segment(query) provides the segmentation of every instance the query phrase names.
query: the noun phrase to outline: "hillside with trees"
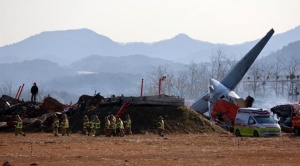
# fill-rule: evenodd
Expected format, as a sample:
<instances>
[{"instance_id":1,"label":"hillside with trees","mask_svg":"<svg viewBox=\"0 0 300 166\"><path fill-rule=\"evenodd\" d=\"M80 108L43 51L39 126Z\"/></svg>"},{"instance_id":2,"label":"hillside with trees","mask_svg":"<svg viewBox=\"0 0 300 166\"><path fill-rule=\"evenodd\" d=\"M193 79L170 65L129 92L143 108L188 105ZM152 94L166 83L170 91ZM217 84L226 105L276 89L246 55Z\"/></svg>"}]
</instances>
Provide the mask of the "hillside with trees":
<instances>
[{"instance_id":1,"label":"hillside with trees","mask_svg":"<svg viewBox=\"0 0 300 166\"><path fill-rule=\"evenodd\" d=\"M77 31L66 31L66 33L61 32L53 36L52 33L43 33L18 43L0 48L0 59L6 56L15 57L11 54L6 54L10 49L15 48L17 52L26 48L32 51L21 53L29 60L18 62L0 64L1 73L0 94L4 95L15 96L17 90L20 85L25 84L24 90L21 98L28 101L30 96L29 90L33 82L36 82L40 88L39 98L41 99L49 94L59 99L63 103L74 102L80 95L85 94L93 95L96 92L100 92L103 96L118 95L122 94L132 96L139 96L142 78L144 82L143 90L145 95L158 95L158 79L166 75L166 79L162 82L162 91L164 94L177 96L188 99L196 99L207 90L209 78L213 78L220 80L235 63L245 54L249 51L248 49L238 56L233 56L231 52L228 52L228 48L221 45L215 45L213 46L206 42L201 42L194 40L183 34L178 35L174 38L151 44L139 43L129 43L125 45L115 43L108 38L101 36L95 37L96 34L88 30L83 30L82 33L88 37L81 42L86 41L87 49L96 51L89 45L89 41L98 41L98 43L111 43L98 48L101 49L115 47L121 47L127 50L125 53L136 50L137 52L150 48L171 49L174 47L182 49L179 53L182 55L186 47L193 51L198 45L200 49L208 49L209 55L209 61L192 61L185 63L186 61L178 62L167 60L162 57L158 58L141 54L133 54L121 56L105 56L92 53L88 56L82 55L73 59L71 55L65 56L61 55L69 65L62 65L50 60L40 59L36 59L35 55L43 55L36 51L40 48L32 48L32 42L37 44L42 39L48 38L48 44L56 47L56 40L65 35L69 38L76 38ZM236 90L243 98L249 95L262 99L268 96L273 96L287 98L291 87L290 82L286 81L288 76L295 75L296 79L300 73L299 70L299 40L288 43L285 46L282 42L282 49L274 50L271 54L265 55L260 55ZM270 43L275 42L279 45L277 39L298 38L292 35L298 34L299 27L286 33L277 35L271 38ZM50 47L56 53L68 50L62 47L57 46L57 50ZM82 42L80 45L68 45L74 49L78 46L81 49L85 50L85 46ZM244 49L251 45L248 41L244 46L240 45L239 47ZM294 86L299 88L299 84L295 82ZM42 49L48 45L44 43L38 46L44 45ZM183 40L188 46L182 44ZM179 57L174 54L174 59ZM238 48L238 46L232 46L232 48ZM276 77L280 78L276 83ZM285 80L285 82L277 82L281 80ZM79 42L74 39L73 43ZM200 47L199 43L205 44ZM69 39L64 40L66 43Z\"/></svg>"}]
</instances>

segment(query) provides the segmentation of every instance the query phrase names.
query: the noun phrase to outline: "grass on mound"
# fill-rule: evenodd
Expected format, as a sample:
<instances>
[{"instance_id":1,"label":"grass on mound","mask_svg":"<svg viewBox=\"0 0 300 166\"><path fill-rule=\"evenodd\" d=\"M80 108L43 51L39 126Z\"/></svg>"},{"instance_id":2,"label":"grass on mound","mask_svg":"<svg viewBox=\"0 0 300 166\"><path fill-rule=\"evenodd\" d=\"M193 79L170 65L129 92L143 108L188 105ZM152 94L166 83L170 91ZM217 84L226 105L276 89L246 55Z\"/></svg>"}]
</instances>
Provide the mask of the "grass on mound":
<instances>
[{"instance_id":1,"label":"grass on mound","mask_svg":"<svg viewBox=\"0 0 300 166\"><path fill-rule=\"evenodd\" d=\"M203 117L203 116L192 109L184 106L183 107L169 106L158 106L148 105L146 106L136 105L129 106L121 117L122 120L125 120L125 115L130 115L132 122L132 129L133 133L156 132L158 120L158 117L161 116L164 118L165 126L165 132L168 133L227 133L224 129ZM104 118L111 114L115 115L118 111L120 107L116 106L101 107L90 108L70 117L70 129L74 132L79 132L82 130L83 116L86 115L90 117L93 115L97 115L101 121L101 130L105 129L104 128Z\"/></svg>"}]
</instances>

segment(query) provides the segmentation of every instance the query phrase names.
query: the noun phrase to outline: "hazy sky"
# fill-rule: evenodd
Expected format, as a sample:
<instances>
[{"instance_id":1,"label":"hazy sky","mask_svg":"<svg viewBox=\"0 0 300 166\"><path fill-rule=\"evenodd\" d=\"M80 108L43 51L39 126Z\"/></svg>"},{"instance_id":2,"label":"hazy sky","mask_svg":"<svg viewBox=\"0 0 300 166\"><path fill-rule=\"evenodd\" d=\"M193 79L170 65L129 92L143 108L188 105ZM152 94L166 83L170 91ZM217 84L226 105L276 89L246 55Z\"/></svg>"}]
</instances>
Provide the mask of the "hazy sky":
<instances>
[{"instance_id":1,"label":"hazy sky","mask_svg":"<svg viewBox=\"0 0 300 166\"><path fill-rule=\"evenodd\" d=\"M184 33L195 39L216 43L238 44L247 41L258 39L264 35L273 27L276 34L284 32L294 28L300 24L300 0L0 0L0 46L17 42L36 34L46 31L48 31L88 28L99 34L104 35L117 42L153 42L171 38L180 33Z\"/></svg>"}]
</instances>

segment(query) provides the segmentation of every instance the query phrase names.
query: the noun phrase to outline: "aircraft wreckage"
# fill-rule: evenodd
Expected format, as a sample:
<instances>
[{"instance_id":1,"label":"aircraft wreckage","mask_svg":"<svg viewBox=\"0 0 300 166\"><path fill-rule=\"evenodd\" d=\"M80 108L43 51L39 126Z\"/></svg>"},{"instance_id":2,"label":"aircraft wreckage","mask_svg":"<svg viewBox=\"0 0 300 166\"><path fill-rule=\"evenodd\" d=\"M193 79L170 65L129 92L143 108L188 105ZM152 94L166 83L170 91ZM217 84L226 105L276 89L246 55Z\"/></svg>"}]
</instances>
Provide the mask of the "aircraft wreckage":
<instances>
[{"instance_id":1,"label":"aircraft wreckage","mask_svg":"<svg viewBox=\"0 0 300 166\"><path fill-rule=\"evenodd\" d=\"M252 106L254 99L249 96L245 100L240 97L233 91L237 86L251 66L260 53L274 33L273 28L243 57L220 81L218 81L212 78L210 80L210 85L207 92L194 102L190 107L198 112L203 114L208 112L209 117L216 121L222 118L222 121L226 121L233 122L239 108L250 107Z\"/></svg>"}]
</instances>

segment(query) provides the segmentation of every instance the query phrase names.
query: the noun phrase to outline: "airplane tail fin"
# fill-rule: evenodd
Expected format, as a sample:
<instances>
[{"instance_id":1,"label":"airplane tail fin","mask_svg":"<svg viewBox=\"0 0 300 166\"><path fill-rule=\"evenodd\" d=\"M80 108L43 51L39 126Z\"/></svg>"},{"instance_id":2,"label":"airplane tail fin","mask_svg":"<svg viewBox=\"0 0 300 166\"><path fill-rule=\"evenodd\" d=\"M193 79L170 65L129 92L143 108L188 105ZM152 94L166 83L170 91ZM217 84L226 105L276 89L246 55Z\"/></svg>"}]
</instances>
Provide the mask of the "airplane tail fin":
<instances>
[{"instance_id":1,"label":"airplane tail fin","mask_svg":"<svg viewBox=\"0 0 300 166\"><path fill-rule=\"evenodd\" d=\"M274 33L274 29L271 29L251 50L236 64L220 82L230 90L233 91L242 79L255 60L267 43ZM206 93L196 100L191 106L191 108L197 111L197 112L204 113L208 111L208 104L207 100L210 96L208 92L206 92Z\"/></svg>"},{"instance_id":2,"label":"airplane tail fin","mask_svg":"<svg viewBox=\"0 0 300 166\"><path fill-rule=\"evenodd\" d=\"M228 73L220 82L228 88L228 89L233 90L234 90L239 83L247 72L253 63L260 53L267 43L274 33L274 30L272 28L253 48L228 72Z\"/></svg>"}]
</instances>

